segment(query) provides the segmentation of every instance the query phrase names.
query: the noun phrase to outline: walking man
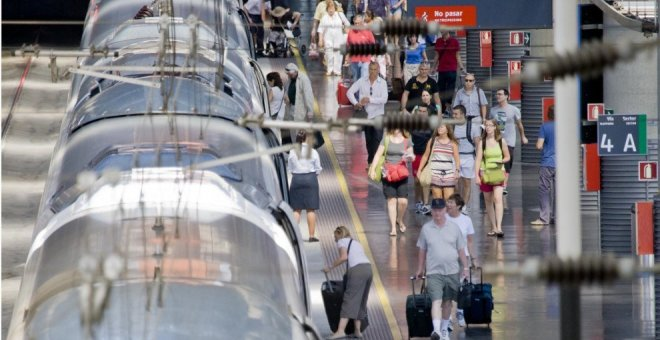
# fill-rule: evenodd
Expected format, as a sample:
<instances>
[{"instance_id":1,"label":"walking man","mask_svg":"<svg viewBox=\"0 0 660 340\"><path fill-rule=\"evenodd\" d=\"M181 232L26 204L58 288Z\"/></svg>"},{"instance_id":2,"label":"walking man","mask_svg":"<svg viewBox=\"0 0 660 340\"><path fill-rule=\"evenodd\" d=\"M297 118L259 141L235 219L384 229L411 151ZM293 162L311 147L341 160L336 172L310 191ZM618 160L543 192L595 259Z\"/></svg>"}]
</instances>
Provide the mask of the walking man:
<instances>
[{"instance_id":1,"label":"walking man","mask_svg":"<svg viewBox=\"0 0 660 340\"><path fill-rule=\"evenodd\" d=\"M385 105L388 99L388 93L387 84L385 80L379 76L379 67L377 62L370 62L368 69L368 76L363 77L354 83L347 91L347 97L356 109L365 109L368 119L374 119L385 114ZM364 127L365 137L365 142L368 155L367 162L367 170L372 162L377 149L383 136L383 130L370 126ZM359 93L359 100L356 100L356 92Z\"/></svg>"},{"instance_id":2,"label":"walking man","mask_svg":"<svg viewBox=\"0 0 660 340\"><path fill-rule=\"evenodd\" d=\"M465 118L465 123L454 125L454 135L459 143L460 171L460 176L458 184L458 189L461 195L464 199L466 203L461 209L466 215L469 211L468 204L471 196L472 180L475 175L474 165L475 159L475 145L480 145L480 140L481 130L480 125L473 123L474 116L469 117L465 117L466 109L463 105L458 105L452 108L452 114L453 118L459 120Z\"/></svg>"},{"instance_id":3,"label":"walking man","mask_svg":"<svg viewBox=\"0 0 660 340\"><path fill-rule=\"evenodd\" d=\"M301 74L296 64L292 63L288 63L285 69L287 75L289 79L285 85L284 100L287 105L284 120L304 121L313 117L313 110L314 96L310 80L306 74ZM297 134L297 130L291 130L290 133L293 140Z\"/></svg>"},{"instance_id":4,"label":"walking man","mask_svg":"<svg viewBox=\"0 0 660 340\"><path fill-rule=\"evenodd\" d=\"M438 109L440 102L440 96L438 90L438 86L435 80L429 77L430 65L426 62L422 62L419 67L417 76L410 79L405 86L403 94L402 93L400 112L412 113L414 107L421 104L422 102L421 96L423 91L428 91L433 97L433 101ZM440 108L436 112L440 113Z\"/></svg>"},{"instance_id":5,"label":"walking man","mask_svg":"<svg viewBox=\"0 0 660 340\"><path fill-rule=\"evenodd\" d=\"M439 39L436 40L435 45L436 54L434 58L434 65L437 65L439 91L443 106L441 110L444 112L449 110L449 106L452 102L452 98L456 87L457 72L458 68L462 71L464 68L460 55L460 44L457 39L451 37L450 31L444 31Z\"/></svg>"},{"instance_id":6,"label":"walking man","mask_svg":"<svg viewBox=\"0 0 660 340\"><path fill-rule=\"evenodd\" d=\"M508 103L509 95L509 90L500 87L496 92L497 105L491 108L490 113L490 118L495 120L505 140L509 150L510 160L504 164L506 174L503 193L507 195L507 187L509 175L513 164L514 152L517 139L516 127L520 134L522 144L527 144L528 140L525 135L524 128L522 123L520 110L516 107Z\"/></svg>"},{"instance_id":7,"label":"walking man","mask_svg":"<svg viewBox=\"0 0 660 340\"><path fill-rule=\"evenodd\" d=\"M452 107L459 105L463 105L466 109L466 117L477 117L478 119L472 122L480 126L486 117L488 102L482 89L478 88L476 85L476 78L474 74L468 73L465 77L464 87L458 90L453 100Z\"/></svg>"},{"instance_id":8,"label":"walking man","mask_svg":"<svg viewBox=\"0 0 660 340\"><path fill-rule=\"evenodd\" d=\"M542 151L542 155L539 172L539 192L540 214L539 218L531 222L532 225L545 225L553 223L554 219L554 205L555 183L555 134L554 111L554 105L550 105L548 112L548 121L543 124L539 131L539 137L536 144L536 148Z\"/></svg>"},{"instance_id":9,"label":"walking man","mask_svg":"<svg viewBox=\"0 0 660 340\"><path fill-rule=\"evenodd\" d=\"M465 278L470 271L465 253L466 242L458 225L447 220L446 211L446 202L442 199L433 199L431 203L432 215L432 220L423 225L417 244L419 249L417 277L422 277L426 272L427 289L431 297L432 303L431 309L433 328L431 339L436 340L449 340L448 329L450 321L449 320L452 307L452 301L456 301L458 292L460 279ZM460 274L459 258L464 270Z\"/></svg>"}]
</instances>

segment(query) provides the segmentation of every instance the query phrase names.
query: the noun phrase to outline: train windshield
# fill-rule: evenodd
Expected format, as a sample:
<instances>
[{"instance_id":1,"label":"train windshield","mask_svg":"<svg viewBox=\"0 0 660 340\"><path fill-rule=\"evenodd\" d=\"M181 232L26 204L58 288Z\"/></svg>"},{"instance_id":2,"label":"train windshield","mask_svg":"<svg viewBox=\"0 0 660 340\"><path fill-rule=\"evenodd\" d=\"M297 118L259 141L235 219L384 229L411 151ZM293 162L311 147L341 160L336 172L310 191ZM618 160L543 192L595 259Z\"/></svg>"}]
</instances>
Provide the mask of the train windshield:
<instances>
[{"instance_id":1,"label":"train windshield","mask_svg":"<svg viewBox=\"0 0 660 340\"><path fill-rule=\"evenodd\" d=\"M102 173L107 169L113 168L122 171L127 171L133 168L162 167L187 167L218 159L219 158L209 152L193 153L187 151L165 150L143 149L139 150L122 151L105 156L102 160L95 165L94 169L96 173ZM220 165L205 170L211 171L226 179L234 181L242 181L242 175L233 165Z\"/></svg>"}]
</instances>

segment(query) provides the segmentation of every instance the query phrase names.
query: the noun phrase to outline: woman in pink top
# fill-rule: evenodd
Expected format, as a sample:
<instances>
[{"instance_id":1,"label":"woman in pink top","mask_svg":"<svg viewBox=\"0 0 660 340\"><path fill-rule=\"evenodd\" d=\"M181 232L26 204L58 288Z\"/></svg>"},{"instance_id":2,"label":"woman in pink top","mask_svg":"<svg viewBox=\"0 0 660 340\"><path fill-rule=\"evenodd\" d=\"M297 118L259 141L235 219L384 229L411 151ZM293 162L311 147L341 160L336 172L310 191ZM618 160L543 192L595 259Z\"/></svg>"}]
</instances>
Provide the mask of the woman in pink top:
<instances>
[{"instance_id":1,"label":"woman in pink top","mask_svg":"<svg viewBox=\"0 0 660 340\"><path fill-rule=\"evenodd\" d=\"M353 83L362 77L368 76L368 66L372 59L370 55L356 55L346 57L346 63L350 62L350 66ZM375 38L373 34L370 30L349 30L347 37L347 45L356 44L360 44L375 43ZM364 24L364 20L363 15L356 15L354 18L354 26L360 26Z\"/></svg>"}]
</instances>

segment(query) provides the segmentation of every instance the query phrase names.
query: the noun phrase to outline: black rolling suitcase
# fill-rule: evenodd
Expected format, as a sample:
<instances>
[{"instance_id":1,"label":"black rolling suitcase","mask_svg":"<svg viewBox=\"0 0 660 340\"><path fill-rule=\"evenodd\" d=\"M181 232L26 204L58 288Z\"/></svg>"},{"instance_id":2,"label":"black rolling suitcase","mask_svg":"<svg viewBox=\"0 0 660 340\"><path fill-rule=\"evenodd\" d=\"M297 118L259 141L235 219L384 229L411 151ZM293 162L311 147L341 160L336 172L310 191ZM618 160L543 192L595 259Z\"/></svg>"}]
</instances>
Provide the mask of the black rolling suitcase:
<instances>
[{"instance_id":1,"label":"black rolling suitcase","mask_svg":"<svg viewBox=\"0 0 660 340\"><path fill-rule=\"evenodd\" d=\"M425 289L425 284L423 283L419 294L415 294L415 285L414 283L416 278L413 276L411 277L412 295L407 296L406 305L406 318L408 326L408 330L409 338L418 337L429 337L433 330L431 311L432 300Z\"/></svg>"},{"instance_id":2,"label":"black rolling suitcase","mask_svg":"<svg viewBox=\"0 0 660 340\"><path fill-rule=\"evenodd\" d=\"M332 332L336 332L339 324L341 307L343 300L344 290L343 285L343 281L330 281L326 272L326 281L322 283L321 293L327 318ZM353 320L349 320L345 330L346 335L354 333L354 324ZM368 325L368 317L361 321L361 331L364 331Z\"/></svg>"},{"instance_id":3,"label":"black rolling suitcase","mask_svg":"<svg viewBox=\"0 0 660 340\"><path fill-rule=\"evenodd\" d=\"M492 285L488 283L483 283L483 270L478 268L481 274L481 280L479 284L474 284L472 280L472 268L470 268L470 277L469 281L465 280L459 289L458 300L458 308L462 308L464 311L464 317L467 324L486 324L490 325L492 321L492 311L494 307L492 292Z\"/></svg>"}]
</instances>

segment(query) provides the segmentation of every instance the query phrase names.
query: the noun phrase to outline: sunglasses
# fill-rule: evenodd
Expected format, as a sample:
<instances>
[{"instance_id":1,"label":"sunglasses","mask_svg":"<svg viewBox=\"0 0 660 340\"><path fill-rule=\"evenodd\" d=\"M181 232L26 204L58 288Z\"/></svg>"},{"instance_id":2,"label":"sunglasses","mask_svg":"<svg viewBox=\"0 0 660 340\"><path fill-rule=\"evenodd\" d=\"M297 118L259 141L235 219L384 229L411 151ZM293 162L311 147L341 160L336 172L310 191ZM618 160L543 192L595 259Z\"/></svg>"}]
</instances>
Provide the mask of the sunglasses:
<instances>
[{"instance_id":1,"label":"sunglasses","mask_svg":"<svg viewBox=\"0 0 660 340\"><path fill-rule=\"evenodd\" d=\"M473 82L476 80L474 79L465 79L466 82Z\"/></svg>"}]
</instances>

